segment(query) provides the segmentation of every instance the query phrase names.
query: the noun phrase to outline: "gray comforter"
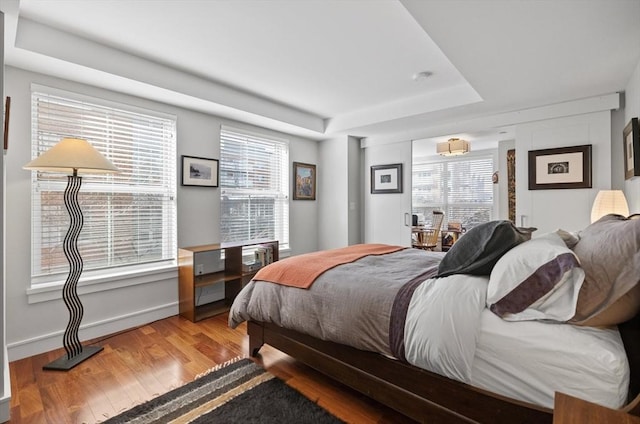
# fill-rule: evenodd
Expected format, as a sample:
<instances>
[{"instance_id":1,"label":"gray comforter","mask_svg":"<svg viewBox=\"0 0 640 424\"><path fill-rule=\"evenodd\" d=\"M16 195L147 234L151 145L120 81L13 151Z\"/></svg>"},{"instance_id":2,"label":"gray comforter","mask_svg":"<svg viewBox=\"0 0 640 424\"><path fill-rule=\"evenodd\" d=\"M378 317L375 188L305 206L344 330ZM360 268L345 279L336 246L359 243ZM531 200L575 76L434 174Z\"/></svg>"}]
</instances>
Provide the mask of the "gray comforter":
<instances>
[{"instance_id":1,"label":"gray comforter","mask_svg":"<svg viewBox=\"0 0 640 424\"><path fill-rule=\"evenodd\" d=\"M271 323L319 338L398 358L422 367L462 381L468 381L468 375L475 352L475 342L480 313L485 306L486 282L473 277L459 275L442 278L433 278L443 254L415 249L406 249L393 253L377 256L368 256L351 263L338 266L323 273L309 289L300 289L262 281L251 281L236 297L229 315L229 325L234 328L244 321L251 320Z\"/></svg>"}]
</instances>

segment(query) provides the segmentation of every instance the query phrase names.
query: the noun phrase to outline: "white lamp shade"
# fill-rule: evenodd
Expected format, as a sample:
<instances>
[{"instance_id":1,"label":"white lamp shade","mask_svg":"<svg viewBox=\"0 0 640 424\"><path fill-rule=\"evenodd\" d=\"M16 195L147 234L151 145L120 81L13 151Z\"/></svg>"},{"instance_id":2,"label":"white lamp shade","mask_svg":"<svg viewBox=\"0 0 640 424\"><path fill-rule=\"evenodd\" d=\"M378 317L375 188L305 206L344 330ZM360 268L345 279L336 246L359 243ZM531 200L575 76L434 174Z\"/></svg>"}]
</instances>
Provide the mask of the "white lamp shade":
<instances>
[{"instance_id":1,"label":"white lamp shade","mask_svg":"<svg viewBox=\"0 0 640 424\"><path fill-rule=\"evenodd\" d=\"M43 153L23 167L24 169L41 171L45 172L68 173L80 174L101 173L118 173L121 171L107 159L88 142L84 139L68 138L64 138L50 149Z\"/></svg>"},{"instance_id":2,"label":"white lamp shade","mask_svg":"<svg viewBox=\"0 0 640 424\"><path fill-rule=\"evenodd\" d=\"M592 223L604 216L608 214L617 214L625 216L629 216L629 208L623 191L619 190L600 190L598 193L594 201L591 213L591 221Z\"/></svg>"},{"instance_id":3,"label":"white lamp shade","mask_svg":"<svg viewBox=\"0 0 640 424\"><path fill-rule=\"evenodd\" d=\"M437 144L437 153L444 156L452 156L465 154L470 151L470 144L468 141L457 138L451 138L446 142L442 142Z\"/></svg>"}]
</instances>

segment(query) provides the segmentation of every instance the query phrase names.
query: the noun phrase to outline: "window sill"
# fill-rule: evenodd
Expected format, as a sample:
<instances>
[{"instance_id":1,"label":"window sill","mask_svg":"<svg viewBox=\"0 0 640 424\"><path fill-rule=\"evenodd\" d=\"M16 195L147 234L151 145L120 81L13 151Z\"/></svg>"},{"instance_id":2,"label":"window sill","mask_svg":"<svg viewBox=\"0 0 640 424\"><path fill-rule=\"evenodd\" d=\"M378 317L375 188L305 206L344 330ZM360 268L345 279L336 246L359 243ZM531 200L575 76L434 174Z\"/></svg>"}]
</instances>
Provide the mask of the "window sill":
<instances>
[{"instance_id":1,"label":"window sill","mask_svg":"<svg viewBox=\"0 0 640 424\"><path fill-rule=\"evenodd\" d=\"M107 291L140 284L145 284L161 280L172 279L177 279L178 275L178 269L175 261L167 263L159 264L140 269L122 271L124 270L94 271L85 273L79 282L77 290L79 295L98 292ZM31 304L62 299L62 289L65 281L55 281L27 289L28 304Z\"/></svg>"}]
</instances>

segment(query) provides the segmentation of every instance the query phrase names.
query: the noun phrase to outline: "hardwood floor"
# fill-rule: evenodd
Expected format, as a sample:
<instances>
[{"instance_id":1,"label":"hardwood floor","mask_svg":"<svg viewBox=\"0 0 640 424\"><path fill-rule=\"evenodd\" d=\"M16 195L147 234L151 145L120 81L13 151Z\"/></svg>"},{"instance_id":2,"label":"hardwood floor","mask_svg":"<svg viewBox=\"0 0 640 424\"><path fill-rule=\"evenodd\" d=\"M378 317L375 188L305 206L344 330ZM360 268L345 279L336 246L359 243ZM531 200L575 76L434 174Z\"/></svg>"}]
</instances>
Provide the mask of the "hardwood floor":
<instances>
[{"instance_id":1,"label":"hardwood floor","mask_svg":"<svg viewBox=\"0 0 640 424\"><path fill-rule=\"evenodd\" d=\"M197 323L175 316L90 342L104 347L103 351L67 372L41 370L42 366L64 354L63 349L15 361L10 363L11 391L11 424L36 423L56 424L71 423L97 423L139 404L193 380L198 374L238 356L246 356L248 343L245 325L233 330L227 326L227 315L223 314ZM264 346L258 359L269 371L341 419L351 423L408 423L409 419L328 378L277 350Z\"/></svg>"}]
</instances>

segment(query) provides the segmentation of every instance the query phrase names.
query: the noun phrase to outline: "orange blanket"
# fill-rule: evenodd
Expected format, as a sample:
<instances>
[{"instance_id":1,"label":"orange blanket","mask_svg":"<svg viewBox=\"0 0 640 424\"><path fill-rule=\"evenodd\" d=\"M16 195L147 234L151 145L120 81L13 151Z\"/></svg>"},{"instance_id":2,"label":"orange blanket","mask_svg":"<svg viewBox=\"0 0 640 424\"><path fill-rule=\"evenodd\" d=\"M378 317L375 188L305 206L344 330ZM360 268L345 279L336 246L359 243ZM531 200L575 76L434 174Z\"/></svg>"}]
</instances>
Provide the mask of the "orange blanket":
<instances>
[{"instance_id":1,"label":"orange blanket","mask_svg":"<svg viewBox=\"0 0 640 424\"><path fill-rule=\"evenodd\" d=\"M352 262L369 255L380 255L395 252L403 249L405 247L381 244L360 244L351 246L299 255L287 258L273 263L259 270L255 276L254 280L261 280L299 288L309 288L316 279L324 272L339 265Z\"/></svg>"}]
</instances>

